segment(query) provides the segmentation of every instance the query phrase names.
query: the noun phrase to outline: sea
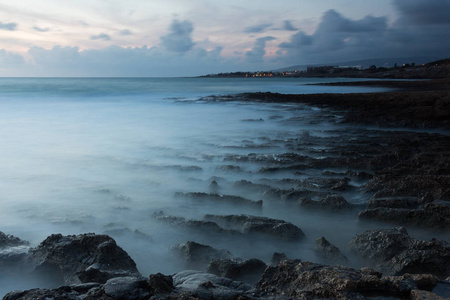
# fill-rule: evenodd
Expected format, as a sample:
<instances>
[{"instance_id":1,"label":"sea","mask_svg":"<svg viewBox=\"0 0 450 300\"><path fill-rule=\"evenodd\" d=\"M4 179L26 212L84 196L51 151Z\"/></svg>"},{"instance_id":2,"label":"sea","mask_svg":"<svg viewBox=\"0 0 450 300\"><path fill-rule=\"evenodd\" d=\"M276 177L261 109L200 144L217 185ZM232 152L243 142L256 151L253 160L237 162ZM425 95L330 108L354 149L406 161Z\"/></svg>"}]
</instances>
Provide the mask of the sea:
<instances>
[{"instance_id":1,"label":"sea","mask_svg":"<svg viewBox=\"0 0 450 300\"><path fill-rule=\"evenodd\" d=\"M355 80L340 78L0 78L0 231L28 241L33 248L54 232L66 235L86 233L109 234L136 261L139 271L145 276L159 272L170 275L186 267L174 257L170 247L191 240L229 251L244 259L256 257L268 263L273 252L282 252L291 258L315 261L314 240L323 235L337 246L344 246L354 235L366 229L354 216L326 214L299 210L295 203L264 201L262 208L176 198L175 193L199 192L209 193L213 180L221 187L220 194L239 196L258 201L259 195L235 190L234 183L243 180L259 183L267 179L283 179L287 174L257 172L261 165L245 162L229 162L227 158L256 154L273 155L291 152L282 141L310 136L327 137L334 130L349 126L335 121L338 116L324 118L323 108L288 103L255 103L244 101L211 101L211 95L220 96L251 92L268 92L294 94L323 93L342 93L386 91L382 88L312 85L318 83ZM158 212L188 219L201 220L205 214L248 214L286 220L300 227L308 238L302 244L279 242L263 239L249 243L234 241L228 237L189 234L169 224L157 221L153 215ZM24 280L22 274L0 272L0 296L11 290L41 287L31 279ZM312 170L306 174L288 174L301 179L320 175L323 170ZM348 196L348 202L359 203L365 201L367 196Z\"/></svg>"}]
</instances>

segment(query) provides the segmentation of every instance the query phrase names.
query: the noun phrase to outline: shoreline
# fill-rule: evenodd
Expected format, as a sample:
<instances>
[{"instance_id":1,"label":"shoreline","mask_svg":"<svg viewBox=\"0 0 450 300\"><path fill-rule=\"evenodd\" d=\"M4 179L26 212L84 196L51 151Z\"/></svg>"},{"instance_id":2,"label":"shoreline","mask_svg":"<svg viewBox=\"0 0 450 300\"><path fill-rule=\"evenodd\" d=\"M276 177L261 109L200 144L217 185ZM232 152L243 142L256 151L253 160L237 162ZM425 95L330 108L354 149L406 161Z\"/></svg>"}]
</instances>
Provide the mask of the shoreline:
<instances>
[{"instance_id":1,"label":"shoreline","mask_svg":"<svg viewBox=\"0 0 450 300\"><path fill-rule=\"evenodd\" d=\"M238 260L225 249L220 250L190 241L176 247L183 260L208 271L183 271L176 274L152 274L146 277L139 274L132 259L110 238L104 235L86 234L71 236L52 235L35 248L30 248L26 242L14 237L0 235L3 247L8 247L15 256L0 257L2 265L32 262L34 271L54 274L61 282L61 287L54 289L37 289L10 293L3 299L10 300L42 298L81 299L273 299L314 299L318 298L359 299L375 296L389 296L401 299L419 299L423 297L439 297L433 291L437 285L445 291L440 294L450 296L450 247L447 241L432 239L428 241L418 240L410 236L402 226L421 228L431 234L450 232L450 137L438 134L374 131L369 133L363 130L356 133L339 132L339 139L329 138L317 142L315 136L303 135L301 141L294 139L285 142L292 149L297 149L305 143L330 143L330 149L321 151L321 159L288 152L270 159L266 156L249 155L242 158L271 163L269 168L261 168L261 172L301 172L307 168L319 170L337 168L349 171L324 171L320 177L298 181L299 186L313 186L316 190L305 196L297 190L270 187L270 180L264 184L241 180L240 185L286 201L292 201L304 209L336 213L358 211L359 221L375 221L391 227L390 229L375 229L356 235L350 242L352 256L345 257L339 249L323 238L316 241L316 250L329 264L302 261L296 257L290 259L281 253L274 253L271 265L257 260ZM335 122L402 128L450 128L450 104L448 80L410 82L360 82L355 84L381 85L405 89L401 91L377 93L286 95L273 93L247 93L229 96L211 96L200 100L204 101L247 101L269 103L298 103L330 109L344 114L344 119ZM204 220L190 220L161 213L152 216L176 228L236 238L250 238L252 234L266 234L268 238L284 237L288 242L304 238L301 230L282 220L235 215L228 216L206 215ZM353 189L349 184L350 179L366 182L364 188L371 196L370 201L363 206L350 204L343 198L330 194ZM228 195L212 193L181 193L179 197L191 197L204 200L243 202L247 205L263 205ZM344 265L359 256L363 257L371 268L355 269ZM229 164L234 164L243 157L230 156ZM240 229L229 230L230 224ZM351 83L336 83L335 85L347 85Z\"/></svg>"}]
</instances>

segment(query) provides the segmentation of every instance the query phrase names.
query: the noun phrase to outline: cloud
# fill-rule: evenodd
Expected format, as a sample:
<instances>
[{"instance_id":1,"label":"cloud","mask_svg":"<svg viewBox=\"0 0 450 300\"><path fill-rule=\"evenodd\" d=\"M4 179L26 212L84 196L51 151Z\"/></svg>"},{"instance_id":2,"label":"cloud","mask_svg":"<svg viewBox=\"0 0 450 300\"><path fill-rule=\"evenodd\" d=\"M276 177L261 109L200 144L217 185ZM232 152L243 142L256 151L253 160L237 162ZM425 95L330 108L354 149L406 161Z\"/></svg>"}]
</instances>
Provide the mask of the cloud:
<instances>
[{"instance_id":1,"label":"cloud","mask_svg":"<svg viewBox=\"0 0 450 300\"><path fill-rule=\"evenodd\" d=\"M2 30L15 31L17 26L17 23L4 23L0 22L0 29Z\"/></svg>"},{"instance_id":2,"label":"cloud","mask_svg":"<svg viewBox=\"0 0 450 300\"><path fill-rule=\"evenodd\" d=\"M51 29L47 28L42 28L35 26L32 28L36 31L41 32L47 32Z\"/></svg>"},{"instance_id":3,"label":"cloud","mask_svg":"<svg viewBox=\"0 0 450 300\"><path fill-rule=\"evenodd\" d=\"M174 20L171 24L169 28L169 33L161 37L162 46L166 48L167 50L178 53L185 53L191 50L195 44L192 40L191 35L193 31L193 26L191 22L187 20L182 21Z\"/></svg>"},{"instance_id":4,"label":"cloud","mask_svg":"<svg viewBox=\"0 0 450 300\"><path fill-rule=\"evenodd\" d=\"M21 65L24 64L24 60L22 56L21 55L10 52L3 49L0 49L0 68L11 67L13 68Z\"/></svg>"},{"instance_id":5,"label":"cloud","mask_svg":"<svg viewBox=\"0 0 450 300\"><path fill-rule=\"evenodd\" d=\"M263 23L265 24L253 25L255 26L246 27L244 30L245 33L260 33L265 31L274 24L270 23Z\"/></svg>"},{"instance_id":6,"label":"cloud","mask_svg":"<svg viewBox=\"0 0 450 300\"><path fill-rule=\"evenodd\" d=\"M281 29L284 30L291 31L295 31L299 30L298 28L294 27L290 21L289 20L285 20L284 22L283 20L283 24Z\"/></svg>"},{"instance_id":7,"label":"cloud","mask_svg":"<svg viewBox=\"0 0 450 300\"><path fill-rule=\"evenodd\" d=\"M439 9L445 9L448 5L440 1L398 0L394 2L400 13L400 18L390 26L386 17L379 17L367 16L356 20L347 18L333 10L325 12L315 32L309 36L302 31L293 34L288 42L280 43L279 60L289 64L314 63L328 63L351 60L386 57L402 57L425 56L446 57L450 48L450 25L439 17L433 22L429 11L424 7L429 3L438 10L437 1L440 5Z\"/></svg>"},{"instance_id":8,"label":"cloud","mask_svg":"<svg viewBox=\"0 0 450 300\"><path fill-rule=\"evenodd\" d=\"M393 3L399 12L401 16L400 21L405 23L409 22L410 23L419 25L444 24L450 24L450 19L449 15L450 9L450 1L442 0L394 0Z\"/></svg>"},{"instance_id":9,"label":"cloud","mask_svg":"<svg viewBox=\"0 0 450 300\"><path fill-rule=\"evenodd\" d=\"M103 33L99 33L101 34L91 36L90 39L93 40L103 40L107 41L112 39L111 38L108 34Z\"/></svg>"},{"instance_id":10,"label":"cloud","mask_svg":"<svg viewBox=\"0 0 450 300\"><path fill-rule=\"evenodd\" d=\"M126 36L134 34L128 29L124 29L120 31L119 30L118 35L122 36Z\"/></svg>"},{"instance_id":11,"label":"cloud","mask_svg":"<svg viewBox=\"0 0 450 300\"><path fill-rule=\"evenodd\" d=\"M263 58L266 53L265 49L266 43L267 42L273 40L277 39L276 38L271 36L265 36L267 37L262 37L257 39L254 44L252 50L246 52L245 54L246 56L248 61L254 63L259 63L263 62Z\"/></svg>"}]
</instances>

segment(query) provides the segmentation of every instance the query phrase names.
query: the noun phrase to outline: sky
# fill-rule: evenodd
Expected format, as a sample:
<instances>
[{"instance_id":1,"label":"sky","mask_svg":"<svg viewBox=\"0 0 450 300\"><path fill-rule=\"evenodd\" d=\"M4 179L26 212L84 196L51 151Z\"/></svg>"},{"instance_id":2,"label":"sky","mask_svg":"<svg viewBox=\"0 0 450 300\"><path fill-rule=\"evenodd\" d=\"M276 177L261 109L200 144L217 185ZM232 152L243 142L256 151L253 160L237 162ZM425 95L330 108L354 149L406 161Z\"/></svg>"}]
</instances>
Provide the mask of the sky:
<instances>
[{"instance_id":1,"label":"sky","mask_svg":"<svg viewBox=\"0 0 450 300\"><path fill-rule=\"evenodd\" d=\"M269 70L296 65L339 62L353 60L375 58L429 56L440 58L450 57L450 0L250 0L130 0L126 1L118 0L0 0L0 76L148 76L152 77L175 76L193 76L223 72Z\"/></svg>"}]
</instances>

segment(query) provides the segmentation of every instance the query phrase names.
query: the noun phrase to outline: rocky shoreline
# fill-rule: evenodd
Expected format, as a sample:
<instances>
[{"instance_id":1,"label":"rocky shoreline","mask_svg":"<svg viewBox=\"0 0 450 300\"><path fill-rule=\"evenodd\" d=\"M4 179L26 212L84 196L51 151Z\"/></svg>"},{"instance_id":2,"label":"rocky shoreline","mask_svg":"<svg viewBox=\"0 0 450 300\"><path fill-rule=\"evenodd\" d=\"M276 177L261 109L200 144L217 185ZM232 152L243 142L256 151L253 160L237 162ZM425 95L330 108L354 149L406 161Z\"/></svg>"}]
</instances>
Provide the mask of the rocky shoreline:
<instances>
[{"instance_id":1,"label":"rocky shoreline","mask_svg":"<svg viewBox=\"0 0 450 300\"><path fill-rule=\"evenodd\" d=\"M244 214L204 215L202 219L189 219L157 212L152 216L155 220L182 232L192 232L244 242L256 238L294 245L306 239L317 239L315 250L320 261L303 261L301 257L288 257L283 253L274 253L270 261L238 258L228 249L218 249L193 241L172 246L173 256L184 262L187 270L172 274L140 274L133 259L109 236L90 233L73 236L51 235L36 247L16 237L0 232L0 271L2 276L30 276L42 280L42 287L50 280L59 284L58 288L13 291L4 296L5 300L30 299L303 299L412 299L443 299L450 296L450 247L448 239L450 231L450 136L447 131L450 125L450 96L447 80L422 82L413 90L368 94L285 95L268 93L252 93L230 96L210 96L200 101L244 101L274 103L292 103L319 106L333 121L362 125L352 132L336 132L337 136L319 137L306 134L300 140L290 139L275 141L292 152L270 155L251 153L244 155L228 155L224 160L228 172L240 172L238 164L244 162L258 166L257 172L263 174L282 174L283 179L269 179L257 181L241 180L234 183L233 188L259 197L259 201L220 193L220 180L211 180L210 193L189 192L177 193L175 197L191 201L211 201L219 205L224 202L257 210L269 202L288 203L301 209L319 213L326 212L377 224L380 228L367 230L346 241L347 249L336 247L324 237L307 236L298 226L283 220ZM370 201L347 201L346 194L356 190ZM299 179L294 176L309 170L322 170L318 176ZM420 229L429 238L419 239L410 235L410 229ZM378 130L367 126L395 127L395 130ZM312 150L316 146L327 145L326 149ZM390 83L391 87L404 83ZM307 155L304 144L309 146Z\"/></svg>"}]
</instances>

